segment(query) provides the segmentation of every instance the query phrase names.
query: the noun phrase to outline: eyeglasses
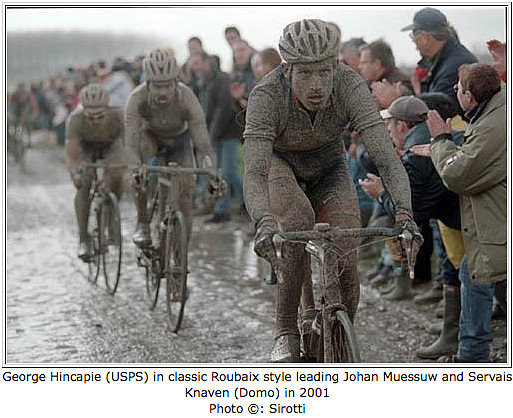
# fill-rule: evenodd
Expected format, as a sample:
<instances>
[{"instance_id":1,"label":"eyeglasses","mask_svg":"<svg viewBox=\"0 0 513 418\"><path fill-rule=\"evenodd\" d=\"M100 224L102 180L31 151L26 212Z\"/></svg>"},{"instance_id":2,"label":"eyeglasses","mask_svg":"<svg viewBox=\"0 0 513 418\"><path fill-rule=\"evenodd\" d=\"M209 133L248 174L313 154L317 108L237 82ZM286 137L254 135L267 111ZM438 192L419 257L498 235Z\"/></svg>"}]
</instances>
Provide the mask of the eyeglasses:
<instances>
[{"instance_id":1,"label":"eyeglasses","mask_svg":"<svg viewBox=\"0 0 513 418\"><path fill-rule=\"evenodd\" d=\"M459 83L458 83L454 85L453 88L454 92L457 94L459 90ZM462 93L465 93L466 90L462 87Z\"/></svg>"},{"instance_id":2,"label":"eyeglasses","mask_svg":"<svg viewBox=\"0 0 513 418\"><path fill-rule=\"evenodd\" d=\"M409 36L411 40L415 41L415 40L417 36L418 35L422 33L423 31L417 29L410 32Z\"/></svg>"}]
</instances>

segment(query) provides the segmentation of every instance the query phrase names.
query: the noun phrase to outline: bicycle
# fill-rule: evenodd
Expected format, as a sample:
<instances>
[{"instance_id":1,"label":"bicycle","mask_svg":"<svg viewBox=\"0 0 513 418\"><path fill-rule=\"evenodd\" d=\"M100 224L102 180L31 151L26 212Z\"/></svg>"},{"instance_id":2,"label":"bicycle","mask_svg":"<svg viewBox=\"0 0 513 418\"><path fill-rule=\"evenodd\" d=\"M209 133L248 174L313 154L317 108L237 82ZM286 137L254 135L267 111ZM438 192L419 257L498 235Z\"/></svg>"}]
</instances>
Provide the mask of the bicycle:
<instances>
[{"instance_id":1,"label":"bicycle","mask_svg":"<svg viewBox=\"0 0 513 418\"><path fill-rule=\"evenodd\" d=\"M101 159L97 159L95 163L82 163L84 170L93 169L93 177L89 195L88 208L87 234L88 240L88 256L85 260L88 265L88 280L96 285L100 270L102 265L107 291L110 295L114 295L119 285L122 255L122 239L119 203L115 194L107 189L104 180L105 168L126 168L126 164L110 164Z\"/></svg>"},{"instance_id":2,"label":"bicycle","mask_svg":"<svg viewBox=\"0 0 513 418\"><path fill-rule=\"evenodd\" d=\"M175 163L170 162L167 166L142 165L138 177L142 187L150 186L150 197L147 210L150 221L150 227L151 245L138 247L137 254L137 265L145 269L146 294L150 310L154 309L157 304L161 280L166 279L166 285L167 327L176 334L181 326L184 314L185 304L188 297L187 286L188 264L188 234L185 218L178 206L181 189L180 178L185 175L208 175L219 180L220 176L217 171L209 169L184 168ZM149 175L151 181L147 181L149 173L157 173L156 179Z\"/></svg>"},{"instance_id":3,"label":"bicycle","mask_svg":"<svg viewBox=\"0 0 513 418\"><path fill-rule=\"evenodd\" d=\"M330 227L329 224L322 223L316 224L313 231L281 232L274 235L273 240L277 258L281 258L283 244L287 242L305 243L305 250L318 262L320 279L318 285L320 294L318 297L320 308L312 324L312 329L303 329L300 311L299 323L302 358L307 361L313 358L318 362L333 363L361 363L361 358L355 330L347 312L347 307L341 303L341 296L338 292L334 294L326 291L326 289L334 289L333 280L338 280L336 272L338 257L343 257L348 254L340 254L332 243L343 238L352 237L358 238L373 237L399 238L407 242L413 238L408 231L401 233L397 229L387 228L352 228ZM273 269L268 284L274 284L277 279L276 274L280 274L279 269ZM309 345L308 336L313 330L318 337L317 341L312 341ZM413 271L410 252L406 251L407 261L411 273ZM335 256L334 260L330 256Z\"/></svg>"}]
</instances>

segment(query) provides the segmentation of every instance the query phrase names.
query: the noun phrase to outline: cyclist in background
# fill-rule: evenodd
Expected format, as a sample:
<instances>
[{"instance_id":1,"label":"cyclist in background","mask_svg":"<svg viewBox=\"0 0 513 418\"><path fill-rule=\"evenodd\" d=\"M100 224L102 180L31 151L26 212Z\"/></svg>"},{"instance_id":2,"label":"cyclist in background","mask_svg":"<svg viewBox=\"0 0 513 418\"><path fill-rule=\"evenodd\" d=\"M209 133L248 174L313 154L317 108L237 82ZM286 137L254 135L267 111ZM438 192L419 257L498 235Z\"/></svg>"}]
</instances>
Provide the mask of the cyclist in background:
<instances>
[{"instance_id":1,"label":"cyclist in background","mask_svg":"<svg viewBox=\"0 0 513 418\"><path fill-rule=\"evenodd\" d=\"M174 57L164 50L155 48L144 61L143 65L147 81L133 90L128 101L125 120L128 147L131 161L143 164L160 165L173 161L184 167L194 167L191 139L195 149L199 168L216 168L215 154L210 143L203 111L199 102L191 89L178 80L180 70ZM132 240L139 246L148 246L151 242L147 205L147 193L134 176L133 186L136 190L137 227ZM185 176L181 179L182 191L179 204L181 212L185 215L189 236L192 225L192 204L195 184L193 176Z\"/></svg>"},{"instance_id":2,"label":"cyclist in background","mask_svg":"<svg viewBox=\"0 0 513 418\"><path fill-rule=\"evenodd\" d=\"M124 138L123 111L119 108L108 106L109 95L99 84L93 83L84 87L80 94L80 104L69 116L66 123L66 139L65 146L67 167L77 191L75 197L75 208L79 232L79 245L78 256L85 261L88 257L87 232L89 190L92 182L93 170L84 170L81 166L83 162L91 163L99 159L103 159L108 163L123 164L126 160L123 146ZM104 180L108 189L114 193L120 200L122 193L122 181L124 172L123 168L105 169Z\"/></svg>"},{"instance_id":3,"label":"cyclist in background","mask_svg":"<svg viewBox=\"0 0 513 418\"><path fill-rule=\"evenodd\" d=\"M336 59L340 36L322 20L303 20L287 25L279 42L280 53L286 62L265 77L253 90L249 98L244 136L245 171L244 188L245 202L251 217L256 223L255 252L273 263L277 262L271 237L280 231L311 230L316 222L328 222L333 226L360 227L359 210L355 191L346 162L344 145L340 134L349 122L360 134L379 171L393 202L396 222L416 236L412 250L414 257L422 240L413 220L408 179L403 166L395 154L383 122L364 80L346 66L338 65ZM315 316L308 255L300 243L284 246L280 263L282 278L278 283L275 341L270 357L271 362L299 362L300 350L297 314L301 296L306 313ZM334 243L343 254L350 252L344 259L344 268L339 267L339 284L350 319L354 320L359 298L359 284L356 267L356 238Z\"/></svg>"}]
</instances>

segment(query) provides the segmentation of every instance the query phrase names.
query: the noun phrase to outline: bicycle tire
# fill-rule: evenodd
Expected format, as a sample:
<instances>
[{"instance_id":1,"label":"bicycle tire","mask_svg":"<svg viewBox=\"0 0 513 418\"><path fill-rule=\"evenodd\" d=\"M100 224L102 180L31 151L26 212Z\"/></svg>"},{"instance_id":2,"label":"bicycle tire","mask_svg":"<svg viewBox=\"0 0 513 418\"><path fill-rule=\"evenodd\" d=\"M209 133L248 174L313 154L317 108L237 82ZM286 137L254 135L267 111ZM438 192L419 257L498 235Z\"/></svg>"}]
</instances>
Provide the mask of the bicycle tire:
<instances>
[{"instance_id":1,"label":"bicycle tire","mask_svg":"<svg viewBox=\"0 0 513 418\"><path fill-rule=\"evenodd\" d=\"M183 214L179 211L175 211L168 221L166 239L166 255L165 259L166 285L167 321L170 330L175 333L180 329L184 313L185 304L187 299L187 261L188 249L187 228Z\"/></svg>"},{"instance_id":2,"label":"bicycle tire","mask_svg":"<svg viewBox=\"0 0 513 418\"><path fill-rule=\"evenodd\" d=\"M325 362L340 363L361 363L360 353L355 331L352 323L347 313L343 310L337 310L334 315L330 331L331 339L329 351L331 352L327 357Z\"/></svg>"},{"instance_id":3,"label":"bicycle tire","mask_svg":"<svg viewBox=\"0 0 513 418\"><path fill-rule=\"evenodd\" d=\"M150 248L143 250L147 252L149 260L151 260L151 264L149 266L145 266L145 278L147 302L150 310L154 310L158 300L161 277L161 264L160 237L161 233L160 228L160 219L158 195L153 198L151 198L147 209L149 215L150 233L152 244Z\"/></svg>"},{"instance_id":4,"label":"bicycle tire","mask_svg":"<svg viewBox=\"0 0 513 418\"><path fill-rule=\"evenodd\" d=\"M114 295L119 284L121 270L122 252L122 241L121 224L118 200L114 193L110 192L105 197L102 203L101 214L101 225L99 237L99 243L101 250L103 261L103 270L107 291L110 295Z\"/></svg>"},{"instance_id":5,"label":"bicycle tire","mask_svg":"<svg viewBox=\"0 0 513 418\"><path fill-rule=\"evenodd\" d=\"M100 248L99 241L100 221L99 210L100 208L94 196L91 196L89 200L88 207L87 234L87 242L89 255L86 261L88 265L88 281L96 285L98 279L100 268Z\"/></svg>"}]
</instances>

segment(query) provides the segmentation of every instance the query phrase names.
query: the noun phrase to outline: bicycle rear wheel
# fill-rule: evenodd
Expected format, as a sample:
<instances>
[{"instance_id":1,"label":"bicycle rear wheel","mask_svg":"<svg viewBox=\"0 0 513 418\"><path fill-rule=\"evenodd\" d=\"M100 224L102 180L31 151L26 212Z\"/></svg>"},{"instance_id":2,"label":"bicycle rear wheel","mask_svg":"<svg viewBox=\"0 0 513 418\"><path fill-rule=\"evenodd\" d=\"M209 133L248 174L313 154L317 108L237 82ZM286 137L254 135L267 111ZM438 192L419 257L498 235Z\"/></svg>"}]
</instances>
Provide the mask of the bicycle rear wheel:
<instances>
[{"instance_id":1,"label":"bicycle rear wheel","mask_svg":"<svg viewBox=\"0 0 513 418\"><path fill-rule=\"evenodd\" d=\"M87 232L88 256L86 261L88 265L88 281L92 283L96 284L98 278L100 267L100 245L99 241L100 221L100 205L98 205L98 201L91 196L89 202L88 213Z\"/></svg>"},{"instance_id":2,"label":"bicycle rear wheel","mask_svg":"<svg viewBox=\"0 0 513 418\"><path fill-rule=\"evenodd\" d=\"M325 362L336 363L360 363L361 359L355 331L352 323L347 313L343 310L337 310L329 325L324 327L325 343Z\"/></svg>"},{"instance_id":3,"label":"bicycle rear wheel","mask_svg":"<svg viewBox=\"0 0 513 418\"><path fill-rule=\"evenodd\" d=\"M113 193L109 193L104 199L101 210L101 227L99 237L99 241L103 259L103 269L107 291L111 296L116 292L119 282L120 276L122 252L122 244L121 223L117 196Z\"/></svg>"},{"instance_id":4,"label":"bicycle rear wheel","mask_svg":"<svg viewBox=\"0 0 513 418\"><path fill-rule=\"evenodd\" d=\"M168 221L168 225L166 239L166 263L165 270L166 274L167 312L168 325L171 330L176 333L180 328L182 322L187 295L187 257L188 253L187 230L184 216L180 211L176 211Z\"/></svg>"}]
</instances>

